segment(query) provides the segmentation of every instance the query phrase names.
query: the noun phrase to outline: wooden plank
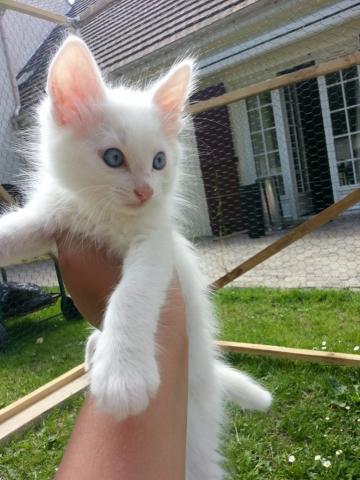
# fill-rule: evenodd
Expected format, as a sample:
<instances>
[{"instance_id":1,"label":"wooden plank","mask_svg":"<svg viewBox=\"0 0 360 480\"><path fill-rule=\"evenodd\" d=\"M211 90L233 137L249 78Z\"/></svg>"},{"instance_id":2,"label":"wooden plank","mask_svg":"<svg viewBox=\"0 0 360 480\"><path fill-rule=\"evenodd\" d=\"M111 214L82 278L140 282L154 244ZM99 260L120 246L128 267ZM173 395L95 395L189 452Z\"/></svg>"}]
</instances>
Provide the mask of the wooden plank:
<instances>
[{"instance_id":1,"label":"wooden plank","mask_svg":"<svg viewBox=\"0 0 360 480\"><path fill-rule=\"evenodd\" d=\"M12 0L0 0L0 8L3 8L19 12L25 14L30 15L37 18L59 24L66 25L70 23L70 19L65 16L37 7L25 4L18 1Z\"/></svg>"},{"instance_id":2,"label":"wooden plank","mask_svg":"<svg viewBox=\"0 0 360 480\"><path fill-rule=\"evenodd\" d=\"M314 363L338 365L360 367L360 355L320 351L305 349L300 349L258 344L242 343L226 341L217 341L216 343L222 350L227 351L255 355L268 356L290 360L297 360L306 361Z\"/></svg>"},{"instance_id":3,"label":"wooden plank","mask_svg":"<svg viewBox=\"0 0 360 480\"><path fill-rule=\"evenodd\" d=\"M357 51L350 54L325 62L293 72L279 76L229 92L223 95L189 105L188 110L189 114L197 114L218 107L224 106L259 94L307 80L315 78L322 75L326 75L330 73L356 65L360 64L360 52Z\"/></svg>"},{"instance_id":4,"label":"wooden plank","mask_svg":"<svg viewBox=\"0 0 360 480\"><path fill-rule=\"evenodd\" d=\"M88 379L86 375L82 375L69 383L63 386L16 414L15 414L0 424L0 444L7 442L16 434L20 434L23 430L42 418L54 408L59 406L68 399L86 389L88 385Z\"/></svg>"},{"instance_id":5,"label":"wooden plank","mask_svg":"<svg viewBox=\"0 0 360 480\"><path fill-rule=\"evenodd\" d=\"M339 201L335 203L293 229L283 236L224 275L214 282L209 288L216 290L223 287L234 280L281 251L290 245L316 229L334 219L340 214L360 201L360 188L358 188Z\"/></svg>"},{"instance_id":6,"label":"wooden plank","mask_svg":"<svg viewBox=\"0 0 360 480\"><path fill-rule=\"evenodd\" d=\"M36 396L36 391L29 395L34 401L28 404L21 399L0 412L1 417L0 428L0 444L10 440L15 434L19 434L27 427L39 420L52 409L59 406L66 400L72 396L85 390L89 385L89 381L87 375L83 373L83 365L81 365L51 382L54 389L49 389L47 395L41 397L35 400ZM360 355L292 348L267 345L244 343L225 341L217 341L216 344L219 348L225 351L246 354L265 356L290 360L298 360L321 364L341 365L351 367L360 367ZM80 375L72 379L72 373L75 369ZM18 407L20 401L21 408ZM7 411L4 416L5 409Z\"/></svg>"},{"instance_id":7,"label":"wooden plank","mask_svg":"<svg viewBox=\"0 0 360 480\"><path fill-rule=\"evenodd\" d=\"M17 414L42 400L63 387L64 386L84 375L84 365L81 364L44 385L38 389L25 396L6 407L0 410L0 424Z\"/></svg>"}]
</instances>

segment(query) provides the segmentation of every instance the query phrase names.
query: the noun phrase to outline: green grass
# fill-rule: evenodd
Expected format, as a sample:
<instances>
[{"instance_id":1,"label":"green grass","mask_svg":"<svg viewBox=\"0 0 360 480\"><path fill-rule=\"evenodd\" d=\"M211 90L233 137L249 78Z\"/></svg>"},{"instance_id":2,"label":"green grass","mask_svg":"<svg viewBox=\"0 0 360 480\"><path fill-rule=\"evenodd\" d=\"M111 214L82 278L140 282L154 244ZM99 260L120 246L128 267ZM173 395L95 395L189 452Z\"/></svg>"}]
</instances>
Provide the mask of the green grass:
<instances>
[{"instance_id":1,"label":"green grass","mask_svg":"<svg viewBox=\"0 0 360 480\"><path fill-rule=\"evenodd\" d=\"M229 405L229 417L223 431L223 450L230 480L278 480L287 479L360 480L360 371L354 368L335 367L231 354L227 357L235 365L262 381L274 394L274 406L268 414L242 413L235 406ZM324 341L328 350L354 353L354 347L360 344L360 294L346 290L337 291L248 289L225 289L215 296L221 323L221 338L236 341L321 349ZM58 318L37 326L37 320L30 326L36 330L16 340L5 354L0 355L0 402L5 403L80 362L87 328L83 322L68 323ZM15 439L0 450L0 480L43 480L51 478L59 462L82 400L81 396L74 399L29 430L19 439ZM35 344L39 335L44 338L43 344ZM328 469L322 464L326 461L332 462ZM289 456L295 456L295 462L289 462ZM46 371L53 367L52 375ZM322 460L314 460L318 454Z\"/></svg>"},{"instance_id":2,"label":"green grass","mask_svg":"<svg viewBox=\"0 0 360 480\"><path fill-rule=\"evenodd\" d=\"M61 315L58 304L33 314L6 321L5 325L8 331L9 337L8 345L3 352L0 352L0 409L82 362L85 342L89 332L88 324L84 321L65 321Z\"/></svg>"},{"instance_id":3,"label":"green grass","mask_svg":"<svg viewBox=\"0 0 360 480\"><path fill-rule=\"evenodd\" d=\"M322 342L326 342L326 349L333 351L353 353L353 347L360 344L360 294L349 290L330 290L296 289L282 290L261 288L233 289L228 288L221 291L217 296L217 304L218 316L221 322L220 327L223 339L240 341L252 343L260 343L299 348L314 348L321 350Z\"/></svg>"},{"instance_id":4,"label":"green grass","mask_svg":"<svg viewBox=\"0 0 360 480\"><path fill-rule=\"evenodd\" d=\"M59 409L53 410L50 415L28 431L18 439L12 441L3 447L0 446L0 480L49 480L53 478L56 468L60 462L64 447L67 442L83 399L82 394L68 401Z\"/></svg>"},{"instance_id":5,"label":"green grass","mask_svg":"<svg viewBox=\"0 0 360 480\"><path fill-rule=\"evenodd\" d=\"M229 479L271 479L275 480L288 479L331 479L335 480L360 479L360 446L358 441L360 432L360 385L359 370L293 363L280 361L230 356L233 363L263 381L272 391L275 399L272 410L266 415L259 414L241 413L235 407L230 407L231 416L225 430L224 453L229 473ZM321 463L325 460L331 461L331 465L328 469ZM290 455L295 457L294 463L289 462ZM320 454L322 461L314 460ZM341 449L343 453L335 455Z\"/></svg>"}]
</instances>

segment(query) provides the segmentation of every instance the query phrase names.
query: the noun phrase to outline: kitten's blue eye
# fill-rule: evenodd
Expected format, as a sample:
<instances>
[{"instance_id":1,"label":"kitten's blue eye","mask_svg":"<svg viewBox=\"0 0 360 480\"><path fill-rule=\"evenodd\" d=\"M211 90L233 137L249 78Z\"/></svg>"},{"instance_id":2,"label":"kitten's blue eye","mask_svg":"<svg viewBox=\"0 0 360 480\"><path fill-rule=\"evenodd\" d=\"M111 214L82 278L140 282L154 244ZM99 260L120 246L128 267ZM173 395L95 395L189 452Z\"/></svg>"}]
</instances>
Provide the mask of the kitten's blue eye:
<instances>
[{"instance_id":1,"label":"kitten's blue eye","mask_svg":"<svg viewBox=\"0 0 360 480\"><path fill-rule=\"evenodd\" d=\"M106 164L110 167L113 168L117 168L123 165L123 164L125 160L124 154L119 149L115 148L109 148L104 151L103 155L103 159Z\"/></svg>"},{"instance_id":2,"label":"kitten's blue eye","mask_svg":"<svg viewBox=\"0 0 360 480\"><path fill-rule=\"evenodd\" d=\"M155 156L153 160L153 168L156 170L160 170L164 168L166 164L166 158L165 153L161 152L158 152Z\"/></svg>"}]
</instances>

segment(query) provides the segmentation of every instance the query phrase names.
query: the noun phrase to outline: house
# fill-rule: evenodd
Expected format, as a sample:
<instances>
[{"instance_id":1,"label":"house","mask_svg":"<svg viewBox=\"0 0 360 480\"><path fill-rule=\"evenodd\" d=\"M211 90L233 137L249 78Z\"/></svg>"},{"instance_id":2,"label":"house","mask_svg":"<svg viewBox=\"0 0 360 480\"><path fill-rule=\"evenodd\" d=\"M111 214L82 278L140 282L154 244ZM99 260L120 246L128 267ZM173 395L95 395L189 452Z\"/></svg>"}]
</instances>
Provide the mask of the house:
<instances>
[{"instance_id":1,"label":"house","mask_svg":"<svg viewBox=\"0 0 360 480\"><path fill-rule=\"evenodd\" d=\"M21 159L14 149L12 122L13 117L19 114L21 106L16 80L17 75L47 37L53 28L51 23L13 11L5 11L0 9L0 83L1 87L0 94L0 184L12 182L21 167ZM54 12L64 14L71 8L67 0L52 0L51 5ZM37 3L41 7L41 1ZM42 2L45 4L50 2Z\"/></svg>"},{"instance_id":2,"label":"house","mask_svg":"<svg viewBox=\"0 0 360 480\"><path fill-rule=\"evenodd\" d=\"M220 235L243 231L249 222L249 210L260 200L262 215L269 226L277 227L320 211L360 185L360 68L356 65L344 70L259 95L195 116L188 140L194 153L184 159L186 173L192 174L184 187L186 196L191 200L191 234L195 236ZM110 2L105 10L80 27L79 33L91 48L106 76L113 82L120 82L122 77L138 82L153 78L171 65L179 56L194 54L199 60L199 88L193 100L201 100L292 71L321 63L358 50L360 29L360 2L356 0L201 0L159 0L155 1L130 0ZM64 27L57 26L17 76L22 110L17 117L17 125L26 124L28 113L43 93L47 63L65 33ZM77 0L69 13L70 17L95 2L90 0Z\"/></svg>"}]
</instances>

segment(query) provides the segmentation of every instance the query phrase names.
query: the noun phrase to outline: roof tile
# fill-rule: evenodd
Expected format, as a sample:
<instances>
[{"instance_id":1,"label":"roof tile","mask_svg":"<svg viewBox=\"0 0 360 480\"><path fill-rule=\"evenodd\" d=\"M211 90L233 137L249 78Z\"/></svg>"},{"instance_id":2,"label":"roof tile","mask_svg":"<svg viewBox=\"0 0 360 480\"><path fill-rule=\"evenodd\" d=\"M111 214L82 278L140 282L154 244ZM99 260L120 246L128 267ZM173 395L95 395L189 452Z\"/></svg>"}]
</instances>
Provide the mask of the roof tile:
<instances>
[{"instance_id":1,"label":"roof tile","mask_svg":"<svg viewBox=\"0 0 360 480\"><path fill-rule=\"evenodd\" d=\"M173 0L124 0L111 2L107 8L80 28L81 35L93 52L102 70L109 74L122 66L129 64L162 47L166 46L223 18L240 9L245 0ZM18 75L19 91L23 112L30 109L43 97L48 64L67 33L66 26L56 26ZM68 16L73 17L81 13L94 4L96 0L77 0L68 12Z\"/></svg>"}]
</instances>

